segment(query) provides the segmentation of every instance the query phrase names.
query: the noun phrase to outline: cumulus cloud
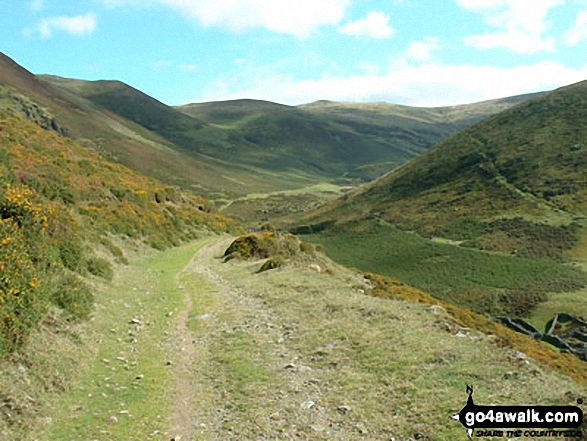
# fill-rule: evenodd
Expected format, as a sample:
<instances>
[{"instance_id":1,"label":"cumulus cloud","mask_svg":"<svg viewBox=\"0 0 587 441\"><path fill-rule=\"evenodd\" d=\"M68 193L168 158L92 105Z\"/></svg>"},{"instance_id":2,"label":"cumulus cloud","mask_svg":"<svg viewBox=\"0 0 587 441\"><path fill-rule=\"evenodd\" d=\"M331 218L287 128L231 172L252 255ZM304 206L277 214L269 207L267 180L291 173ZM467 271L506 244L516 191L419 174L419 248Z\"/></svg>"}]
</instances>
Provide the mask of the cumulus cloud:
<instances>
[{"instance_id":1,"label":"cumulus cloud","mask_svg":"<svg viewBox=\"0 0 587 441\"><path fill-rule=\"evenodd\" d=\"M157 0L155 1L172 8L193 19L203 26L208 27L216 26L239 32L252 28L265 28L275 32L292 35L299 38L307 37L320 26L338 24L343 17L350 0L299 0L291 1L257 0Z\"/></svg>"},{"instance_id":2,"label":"cumulus cloud","mask_svg":"<svg viewBox=\"0 0 587 441\"><path fill-rule=\"evenodd\" d=\"M422 40L411 43L403 55L409 60L418 61L428 61L432 59L432 53L440 48L439 39L438 37L426 37Z\"/></svg>"},{"instance_id":3,"label":"cumulus cloud","mask_svg":"<svg viewBox=\"0 0 587 441\"><path fill-rule=\"evenodd\" d=\"M587 38L587 10L583 10L578 13L576 21L574 26L570 29L569 29L565 35L565 42L571 46L575 46Z\"/></svg>"},{"instance_id":4,"label":"cumulus cloud","mask_svg":"<svg viewBox=\"0 0 587 441\"><path fill-rule=\"evenodd\" d=\"M570 69L559 63L550 61L544 61L536 64L505 68L488 66L460 65L447 65L430 63L417 66L407 64L396 66L385 73L379 74L375 72L351 76L334 76L313 80L297 80L287 76L253 76L247 85L233 79L224 79L218 82L217 87L192 101L210 101L245 98L262 99L287 104L301 104L323 99L338 101L382 101L415 106L439 106L468 103L551 89L583 80L587 75L587 65L580 69Z\"/></svg>"},{"instance_id":5,"label":"cumulus cloud","mask_svg":"<svg viewBox=\"0 0 587 441\"><path fill-rule=\"evenodd\" d=\"M64 16L48 18L43 20L37 25L35 30L40 34L42 38L50 38L55 31L62 31L74 35L81 35L93 33L97 26L97 20L95 15L91 13L85 15L70 17ZM31 33L30 31L25 33Z\"/></svg>"},{"instance_id":6,"label":"cumulus cloud","mask_svg":"<svg viewBox=\"0 0 587 441\"><path fill-rule=\"evenodd\" d=\"M390 16L381 12L370 11L366 17L366 18L351 22L339 28L340 32L347 35L361 36L372 37L370 38L380 39L389 37L394 34L394 29L389 24Z\"/></svg>"},{"instance_id":7,"label":"cumulus cloud","mask_svg":"<svg viewBox=\"0 0 587 441\"><path fill-rule=\"evenodd\" d=\"M544 36L548 28L547 15L552 8L564 4L566 0L456 0L464 8L482 14L487 24L492 27L496 28L496 31L478 35L473 35L465 39L466 43L473 47L481 49L506 48L517 53L530 53L555 50L555 38Z\"/></svg>"}]
</instances>

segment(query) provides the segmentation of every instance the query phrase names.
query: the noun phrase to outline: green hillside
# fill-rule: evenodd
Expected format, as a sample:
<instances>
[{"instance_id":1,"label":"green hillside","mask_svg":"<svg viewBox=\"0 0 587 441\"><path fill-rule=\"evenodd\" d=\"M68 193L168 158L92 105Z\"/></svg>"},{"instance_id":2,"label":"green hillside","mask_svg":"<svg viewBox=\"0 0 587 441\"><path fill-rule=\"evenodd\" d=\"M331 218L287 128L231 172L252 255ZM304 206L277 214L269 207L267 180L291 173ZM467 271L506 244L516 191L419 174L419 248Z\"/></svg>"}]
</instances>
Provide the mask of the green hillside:
<instances>
[{"instance_id":1,"label":"green hillside","mask_svg":"<svg viewBox=\"0 0 587 441\"><path fill-rule=\"evenodd\" d=\"M558 90L505 111L462 131L406 165L363 187L325 209L322 215L316 213L316 219L334 214L351 219L378 218L418 230L423 233L458 239L463 238L458 236L456 222L472 227L476 219L488 222L499 218L519 216L563 222L585 214L587 207L584 166L587 160L587 127L584 122L587 111L587 82ZM483 232L483 226L477 226L477 232Z\"/></svg>"},{"instance_id":2,"label":"green hillside","mask_svg":"<svg viewBox=\"0 0 587 441\"><path fill-rule=\"evenodd\" d=\"M101 157L72 140L21 117L24 102L39 115L46 115L47 111L30 99L2 87L0 91L0 266L0 357L22 345L27 335L44 316L50 307L59 307L74 318L86 318L92 309L92 294L81 278L92 275L108 279L112 277L111 262L123 263L127 260L115 241L124 238L161 249L195 238L203 228L224 231L232 225L229 220L212 212L210 204L203 199L138 174L120 165L104 161Z\"/></svg>"},{"instance_id":3,"label":"green hillside","mask_svg":"<svg viewBox=\"0 0 587 441\"><path fill-rule=\"evenodd\" d=\"M546 293L554 291L574 291L584 285L584 276L577 273L565 282L549 283L557 278L549 271L569 270L576 271L563 262L582 253L585 216L587 212L587 186L585 180L585 167L587 159L587 81L543 95L500 113L460 132L404 166L308 215L296 231L318 233L311 237L331 247L332 255L347 264L395 276L449 299L471 307L494 312L520 302L512 300L507 292L532 271L521 266L538 264L541 258L550 259L549 269L518 293L528 312L535 303L546 299ZM507 282L506 272L517 275L514 286ZM503 273L504 265L512 264L512 269ZM474 266L469 271L466 262L470 260Z\"/></svg>"}]
</instances>

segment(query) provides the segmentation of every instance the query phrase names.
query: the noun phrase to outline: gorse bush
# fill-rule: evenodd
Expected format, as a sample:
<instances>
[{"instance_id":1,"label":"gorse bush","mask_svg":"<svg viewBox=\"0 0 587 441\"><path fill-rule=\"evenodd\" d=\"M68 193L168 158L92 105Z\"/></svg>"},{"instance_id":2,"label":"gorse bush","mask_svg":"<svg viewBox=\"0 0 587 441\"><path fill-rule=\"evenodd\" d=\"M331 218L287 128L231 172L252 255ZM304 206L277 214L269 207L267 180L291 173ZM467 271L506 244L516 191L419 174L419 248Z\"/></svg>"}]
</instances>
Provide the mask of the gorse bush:
<instances>
[{"instance_id":1,"label":"gorse bush","mask_svg":"<svg viewBox=\"0 0 587 441\"><path fill-rule=\"evenodd\" d=\"M0 119L0 356L16 349L52 304L64 310L72 320L87 318L92 310L93 295L80 276L91 275L108 280L114 275L109 260L94 256L91 251L93 244L102 244L117 263L127 262L123 252L107 236L118 235L143 241L157 249L163 249L194 238L202 228L218 231L228 231L234 227L226 217L210 213L209 204L201 198L161 184L118 165L106 162L96 154L86 150L72 140L16 117L8 117L5 113Z\"/></svg>"},{"instance_id":2,"label":"gorse bush","mask_svg":"<svg viewBox=\"0 0 587 441\"><path fill-rule=\"evenodd\" d=\"M39 281L40 277L21 229L17 222L10 218L4 218L0 223L0 353L8 352L15 348L40 317L44 308L44 296Z\"/></svg>"},{"instance_id":3,"label":"gorse bush","mask_svg":"<svg viewBox=\"0 0 587 441\"><path fill-rule=\"evenodd\" d=\"M76 229L71 219L59 213L54 206L44 204L38 194L25 186L6 183L0 190L0 269L1 273L0 286L0 353L10 352L18 346L45 312L52 299L49 293L49 284L45 282L55 275L77 265L81 254L81 245L77 236L70 234ZM68 304L62 304L63 309L70 309ZM67 286L61 288L67 290Z\"/></svg>"}]
</instances>

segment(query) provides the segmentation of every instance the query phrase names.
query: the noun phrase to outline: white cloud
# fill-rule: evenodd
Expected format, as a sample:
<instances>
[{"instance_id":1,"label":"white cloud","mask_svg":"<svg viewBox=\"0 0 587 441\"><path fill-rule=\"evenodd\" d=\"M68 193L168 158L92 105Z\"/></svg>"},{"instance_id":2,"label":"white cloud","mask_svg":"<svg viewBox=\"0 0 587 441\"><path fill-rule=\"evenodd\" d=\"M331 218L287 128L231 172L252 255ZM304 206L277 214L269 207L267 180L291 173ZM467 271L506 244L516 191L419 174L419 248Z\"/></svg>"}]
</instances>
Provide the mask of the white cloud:
<instances>
[{"instance_id":1,"label":"white cloud","mask_svg":"<svg viewBox=\"0 0 587 441\"><path fill-rule=\"evenodd\" d=\"M354 101L363 102L382 101L415 106L439 106L468 103L551 89L583 80L587 77L587 65L580 69L570 69L559 63L547 61L535 64L508 68L501 68L489 66L426 64L417 66L407 64L397 65L384 74L370 73L345 77L328 77L316 80L305 80L297 81L287 76L268 76L260 77L254 74L246 86L242 86L242 80L226 79L219 81L216 89L208 92L194 101L212 101L245 98L262 99L287 104L301 104L323 99L338 101Z\"/></svg>"},{"instance_id":2,"label":"white cloud","mask_svg":"<svg viewBox=\"0 0 587 441\"><path fill-rule=\"evenodd\" d=\"M547 15L552 8L564 4L566 0L456 0L462 7L482 14L487 24L497 29L495 32L470 36L465 39L467 44L479 49L506 48L517 53L529 53L554 50L555 44L555 38L543 36L548 28Z\"/></svg>"},{"instance_id":3,"label":"white cloud","mask_svg":"<svg viewBox=\"0 0 587 441\"><path fill-rule=\"evenodd\" d=\"M366 17L366 18L351 22L339 28L340 32L347 35L364 36L380 39L390 37L395 32L389 24L390 16L381 12L370 11Z\"/></svg>"},{"instance_id":4,"label":"white cloud","mask_svg":"<svg viewBox=\"0 0 587 441\"><path fill-rule=\"evenodd\" d=\"M157 0L156 1L174 9L191 18L206 28L216 26L239 32L253 28L265 28L275 32L287 34L300 38L307 37L320 26L338 24L343 17L350 0L298 0L292 1L260 0Z\"/></svg>"},{"instance_id":5,"label":"white cloud","mask_svg":"<svg viewBox=\"0 0 587 441\"><path fill-rule=\"evenodd\" d=\"M405 57L409 60L420 61L428 61L432 59L432 52L439 49L440 47L439 41L438 37L426 37L420 41L413 42L404 53Z\"/></svg>"},{"instance_id":6,"label":"white cloud","mask_svg":"<svg viewBox=\"0 0 587 441\"><path fill-rule=\"evenodd\" d=\"M565 42L571 46L575 46L587 38L587 10L583 10L578 13L576 21L574 26L570 29L569 29L565 35Z\"/></svg>"},{"instance_id":7,"label":"white cloud","mask_svg":"<svg viewBox=\"0 0 587 441\"><path fill-rule=\"evenodd\" d=\"M85 15L70 17L64 16L48 18L41 21L36 28L42 38L50 38L55 31L62 31L74 35L82 35L91 33L97 28L97 20L94 14L90 13ZM25 30L25 33L30 33L30 30Z\"/></svg>"}]
</instances>

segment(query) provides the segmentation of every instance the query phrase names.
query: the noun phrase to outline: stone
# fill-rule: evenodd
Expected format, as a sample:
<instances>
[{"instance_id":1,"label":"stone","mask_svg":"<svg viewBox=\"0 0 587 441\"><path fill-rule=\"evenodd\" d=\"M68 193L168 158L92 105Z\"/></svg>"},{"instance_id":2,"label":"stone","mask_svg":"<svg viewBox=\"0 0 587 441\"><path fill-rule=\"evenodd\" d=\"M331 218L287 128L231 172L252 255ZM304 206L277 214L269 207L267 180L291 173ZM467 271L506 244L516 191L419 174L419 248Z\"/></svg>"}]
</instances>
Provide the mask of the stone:
<instances>
[{"instance_id":1,"label":"stone","mask_svg":"<svg viewBox=\"0 0 587 441\"><path fill-rule=\"evenodd\" d=\"M301 409L306 410L308 410L314 407L315 406L315 402L311 400L309 400L304 402L300 405Z\"/></svg>"},{"instance_id":2,"label":"stone","mask_svg":"<svg viewBox=\"0 0 587 441\"><path fill-rule=\"evenodd\" d=\"M340 413L345 414L349 413L351 411L351 407L347 405L342 405L337 408L337 409Z\"/></svg>"}]
</instances>

